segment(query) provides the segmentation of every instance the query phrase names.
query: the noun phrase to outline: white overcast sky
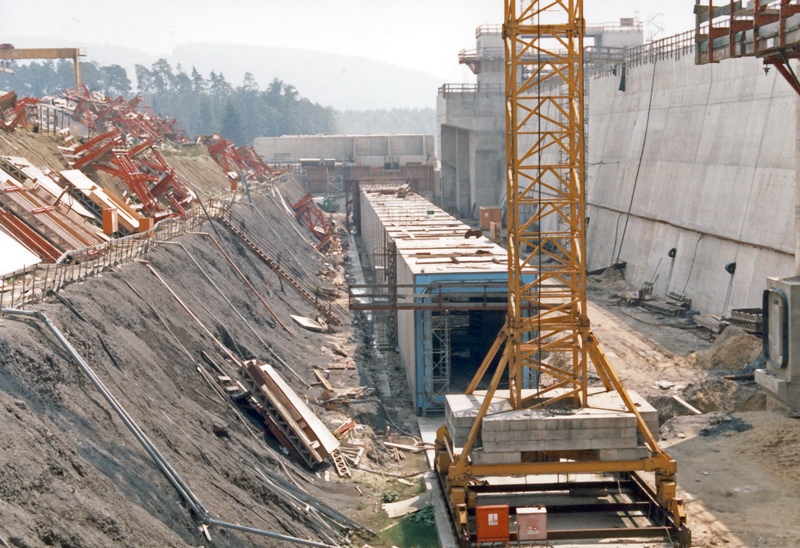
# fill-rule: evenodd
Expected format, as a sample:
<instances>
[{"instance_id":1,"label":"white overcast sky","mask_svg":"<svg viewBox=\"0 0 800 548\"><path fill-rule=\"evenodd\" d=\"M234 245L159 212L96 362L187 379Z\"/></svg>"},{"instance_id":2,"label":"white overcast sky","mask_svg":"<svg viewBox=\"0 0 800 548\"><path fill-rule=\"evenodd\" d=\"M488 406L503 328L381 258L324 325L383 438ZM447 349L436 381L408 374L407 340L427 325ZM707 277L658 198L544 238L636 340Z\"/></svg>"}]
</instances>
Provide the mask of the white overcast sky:
<instances>
[{"instance_id":1,"label":"white overcast sky","mask_svg":"<svg viewBox=\"0 0 800 548\"><path fill-rule=\"evenodd\" d=\"M136 49L155 55L169 54L176 45L195 42L262 45L362 56L409 68L417 68L449 81L460 81L464 69L457 65L457 52L463 48L474 48L474 29L482 23L502 23L504 0L128 0L9 0L3 8L0 20L0 42L4 41L1 36L43 36L90 44L112 45ZM614 21L635 16L664 28L661 37L693 29L693 0L583 0L588 24Z\"/></svg>"}]
</instances>

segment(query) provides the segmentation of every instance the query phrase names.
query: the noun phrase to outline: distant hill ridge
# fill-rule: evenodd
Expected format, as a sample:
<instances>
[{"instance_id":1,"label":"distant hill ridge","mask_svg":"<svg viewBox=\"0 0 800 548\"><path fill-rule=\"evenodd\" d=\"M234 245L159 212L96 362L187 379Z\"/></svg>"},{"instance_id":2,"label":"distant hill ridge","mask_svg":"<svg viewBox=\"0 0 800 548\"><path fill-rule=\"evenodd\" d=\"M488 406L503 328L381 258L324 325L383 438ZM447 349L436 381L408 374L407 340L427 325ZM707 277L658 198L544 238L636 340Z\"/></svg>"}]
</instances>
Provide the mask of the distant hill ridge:
<instances>
[{"instance_id":1,"label":"distant hill ridge","mask_svg":"<svg viewBox=\"0 0 800 548\"><path fill-rule=\"evenodd\" d=\"M305 97L312 101L341 110L354 110L408 108L434 108L437 90L444 80L424 71L409 69L361 57L285 48L245 45L200 43L179 45L170 54L156 55L133 49L107 45L91 44L25 36L19 36L6 39L17 47L85 47L88 55L86 60L106 65L119 64L127 70L129 78L135 83L135 64L149 66L160 58L164 58L174 67L180 64L188 74L194 65L203 75L213 71L224 74L225 78L235 86L241 84L245 72L251 72L263 89L275 76L292 85Z\"/></svg>"}]
</instances>

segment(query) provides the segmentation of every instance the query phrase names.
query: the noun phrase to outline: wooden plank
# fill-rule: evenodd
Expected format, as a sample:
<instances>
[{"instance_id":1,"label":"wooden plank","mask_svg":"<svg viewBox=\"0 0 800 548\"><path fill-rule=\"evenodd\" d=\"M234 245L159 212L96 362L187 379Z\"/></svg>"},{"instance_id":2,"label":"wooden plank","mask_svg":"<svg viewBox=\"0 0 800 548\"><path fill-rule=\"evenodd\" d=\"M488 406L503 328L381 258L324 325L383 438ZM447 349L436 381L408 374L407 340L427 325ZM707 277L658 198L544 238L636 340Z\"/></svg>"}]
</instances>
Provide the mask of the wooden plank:
<instances>
[{"instance_id":1,"label":"wooden plank","mask_svg":"<svg viewBox=\"0 0 800 548\"><path fill-rule=\"evenodd\" d=\"M395 448L404 451L413 452L413 453L425 451L427 448L420 446L413 446L384 441L384 445L388 447Z\"/></svg>"},{"instance_id":2,"label":"wooden plank","mask_svg":"<svg viewBox=\"0 0 800 548\"><path fill-rule=\"evenodd\" d=\"M673 399L682 406L691 412L696 415L702 415L703 413L699 410L678 396L673 394Z\"/></svg>"},{"instance_id":3,"label":"wooden plank","mask_svg":"<svg viewBox=\"0 0 800 548\"><path fill-rule=\"evenodd\" d=\"M335 449L339 447L340 443L330 432L327 428L311 410L283 380L271 365L262 365L261 370L273 380L293 406L303 418L308 425L312 428L325 451L328 455Z\"/></svg>"},{"instance_id":4,"label":"wooden plank","mask_svg":"<svg viewBox=\"0 0 800 548\"><path fill-rule=\"evenodd\" d=\"M314 373L324 388L330 392L334 392L334 388L319 370L313 369Z\"/></svg>"},{"instance_id":5,"label":"wooden plank","mask_svg":"<svg viewBox=\"0 0 800 548\"><path fill-rule=\"evenodd\" d=\"M427 491L424 493L406 500L393 503L381 504L388 517L393 518L401 517L415 512L431 504L431 493Z\"/></svg>"}]
</instances>

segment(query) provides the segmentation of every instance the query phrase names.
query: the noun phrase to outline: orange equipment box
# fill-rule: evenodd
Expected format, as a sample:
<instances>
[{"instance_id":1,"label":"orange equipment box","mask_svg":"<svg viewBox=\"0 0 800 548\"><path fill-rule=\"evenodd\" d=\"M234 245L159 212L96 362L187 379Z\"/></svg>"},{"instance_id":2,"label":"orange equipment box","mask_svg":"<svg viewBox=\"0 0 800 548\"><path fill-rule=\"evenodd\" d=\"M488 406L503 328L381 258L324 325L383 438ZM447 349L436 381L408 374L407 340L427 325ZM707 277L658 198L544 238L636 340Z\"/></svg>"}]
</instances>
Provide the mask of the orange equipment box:
<instances>
[{"instance_id":1,"label":"orange equipment box","mask_svg":"<svg viewBox=\"0 0 800 548\"><path fill-rule=\"evenodd\" d=\"M547 540L547 530L546 526L547 514L546 509L542 507L532 507L530 508L518 508L516 514L518 537L519 541L538 540Z\"/></svg>"},{"instance_id":2,"label":"orange equipment box","mask_svg":"<svg viewBox=\"0 0 800 548\"><path fill-rule=\"evenodd\" d=\"M477 537L476 539L479 546L481 542L504 542L508 543L510 539L509 518L509 505L503 505L481 506L476 507L476 529Z\"/></svg>"},{"instance_id":3,"label":"orange equipment box","mask_svg":"<svg viewBox=\"0 0 800 548\"><path fill-rule=\"evenodd\" d=\"M490 228L490 222L502 223L502 206L484 206L479 208L480 228L487 230Z\"/></svg>"}]
</instances>

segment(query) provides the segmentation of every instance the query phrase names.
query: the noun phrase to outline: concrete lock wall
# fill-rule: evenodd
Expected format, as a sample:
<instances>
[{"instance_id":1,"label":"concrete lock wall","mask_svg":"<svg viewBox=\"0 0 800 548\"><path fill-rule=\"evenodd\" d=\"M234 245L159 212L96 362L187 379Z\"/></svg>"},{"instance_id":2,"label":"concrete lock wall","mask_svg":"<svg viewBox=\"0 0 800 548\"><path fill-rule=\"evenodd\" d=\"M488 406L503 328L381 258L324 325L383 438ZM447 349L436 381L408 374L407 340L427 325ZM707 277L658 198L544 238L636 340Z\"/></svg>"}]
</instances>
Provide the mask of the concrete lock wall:
<instances>
[{"instance_id":1,"label":"concrete lock wall","mask_svg":"<svg viewBox=\"0 0 800 548\"><path fill-rule=\"evenodd\" d=\"M271 137L262 137L254 139L254 149L268 163L293 163L306 158L334 159L341 163L359 162L365 165L383 166L386 157L392 157L400 163L432 163L435 156L435 138L431 135L414 134L398 135L310 135Z\"/></svg>"},{"instance_id":2,"label":"concrete lock wall","mask_svg":"<svg viewBox=\"0 0 800 548\"><path fill-rule=\"evenodd\" d=\"M796 161L796 94L774 69L766 75L759 59L737 59L697 67L691 54L678 59L668 59L629 68L626 75L626 91L619 91L620 74L590 79L588 107L588 269L607 267L617 260L627 262L626 278L634 287L656 278L654 294L663 294L667 289L671 260L667 255L671 247L677 250L669 289L692 298L692 307L711 314L722 314L731 277L725 270L727 263L736 262L727 312L732 308L760 306L760 297L768 276L792 276L794 264L794 196Z\"/></svg>"}]
</instances>

